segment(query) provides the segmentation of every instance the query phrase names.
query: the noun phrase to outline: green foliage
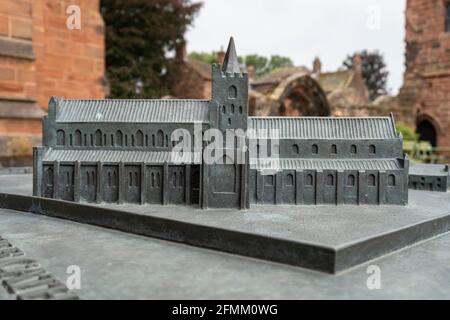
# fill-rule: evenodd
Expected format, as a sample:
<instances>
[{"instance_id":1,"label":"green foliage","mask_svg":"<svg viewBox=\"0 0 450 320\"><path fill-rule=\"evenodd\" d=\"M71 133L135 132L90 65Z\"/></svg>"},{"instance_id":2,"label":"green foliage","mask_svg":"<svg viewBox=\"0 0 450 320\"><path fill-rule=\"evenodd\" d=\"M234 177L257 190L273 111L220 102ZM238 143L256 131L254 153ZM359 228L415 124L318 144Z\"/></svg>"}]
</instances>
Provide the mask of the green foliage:
<instances>
[{"instance_id":1,"label":"green foliage","mask_svg":"<svg viewBox=\"0 0 450 320\"><path fill-rule=\"evenodd\" d=\"M110 84L111 91L110 95L114 98L153 98L162 96L168 92L168 82L167 75L168 63L167 54L175 50L176 44L183 40L186 29L192 22L202 4L187 0L101 0L101 10L106 26L106 71Z\"/></svg>"},{"instance_id":2,"label":"green foliage","mask_svg":"<svg viewBox=\"0 0 450 320\"><path fill-rule=\"evenodd\" d=\"M213 52L209 53L205 52L191 52L189 55L190 58L199 61L204 62L208 64L212 64L216 62L216 54Z\"/></svg>"},{"instance_id":3,"label":"green foliage","mask_svg":"<svg viewBox=\"0 0 450 320\"><path fill-rule=\"evenodd\" d=\"M407 141L418 142L419 138L419 136L412 128L401 122L398 122L396 125L397 131L401 133L402 133L404 141Z\"/></svg>"},{"instance_id":4,"label":"green foliage","mask_svg":"<svg viewBox=\"0 0 450 320\"><path fill-rule=\"evenodd\" d=\"M294 66L292 61L290 58L278 55L273 55L269 58L255 54L251 54L253 55L248 55L244 57L244 61L247 66L251 65L255 67L255 74L257 78L269 73L278 68L292 67Z\"/></svg>"},{"instance_id":5,"label":"green foliage","mask_svg":"<svg viewBox=\"0 0 450 320\"><path fill-rule=\"evenodd\" d=\"M370 52L363 50L347 57L343 63L344 67L351 69L353 68L353 58L356 54L360 55L361 59L362 69L362 74L365 83L368 89L369 93L370 100L374 100L379 96L387 94L387 80L389 73L387 70L387 67L384 61L384 57L378 51Z\"/></svg>"},{"instance_id":6,"label":"green foliage","mask_svg":"<svg viewBox=\"0 0 450 320\"><path fill-rule=\"evenodd\" d=\"M286 67L292 67L293 63L291 59L287 57L276 55L271 56L270 58L256 54L250 54L252 55L240 56L238 58L239 62L247 66L251 65L255 67L255 73L256 77L260 77L276 69ZM216 63L216 53L196 52L191 52L189 55L190 58L209 64Z\"/></svg>"}]
</instances>

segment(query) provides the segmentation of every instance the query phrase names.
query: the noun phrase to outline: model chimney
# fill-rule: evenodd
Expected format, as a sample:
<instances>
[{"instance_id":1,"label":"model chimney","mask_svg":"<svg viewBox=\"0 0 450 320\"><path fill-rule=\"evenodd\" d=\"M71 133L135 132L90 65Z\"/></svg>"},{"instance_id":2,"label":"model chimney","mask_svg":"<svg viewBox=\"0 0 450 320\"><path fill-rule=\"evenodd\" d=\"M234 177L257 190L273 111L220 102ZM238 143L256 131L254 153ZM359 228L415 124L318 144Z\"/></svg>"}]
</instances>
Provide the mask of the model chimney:
<instances>
[{"instance_id":1,"label":"model chimney","mask_svg":"<svg viewBox=\"0 0 450 320\"><path fill-rule=\"evenodd\" d=\"M314 74L318 74L321 73L322 68L322 64L320 58L318 57L316 57L313 62L313 72Z\"/></svg>"}]
</instances>

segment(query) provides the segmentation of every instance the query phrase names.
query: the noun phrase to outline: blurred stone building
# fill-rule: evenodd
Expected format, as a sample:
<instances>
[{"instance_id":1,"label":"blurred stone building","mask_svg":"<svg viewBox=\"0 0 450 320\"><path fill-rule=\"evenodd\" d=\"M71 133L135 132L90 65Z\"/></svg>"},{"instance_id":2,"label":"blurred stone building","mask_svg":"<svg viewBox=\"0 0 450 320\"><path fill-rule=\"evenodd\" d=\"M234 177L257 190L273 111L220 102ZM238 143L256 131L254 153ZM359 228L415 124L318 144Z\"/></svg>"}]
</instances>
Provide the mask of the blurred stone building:
<instances>
[{"instance_id":1,"label":"blurred stone building","mask_svg":"<svg viewBox=\"0 0 450 320\"><path fill-rule=\"evenodd\" d=\"M450 151L450 1L440 0L408 0L406 11L406 70L404 76L404 83L397 98L397 103L403 111L402 118L420 134L422 140L429 141L432 145Z\"/></svg>"},{"instance_id":2,"label":"blurred stone building","mask_svg":"<svg viewBox=\"0 0 450 320\"><path fill-rule=\"evenodd\" d=\"M99 9L99 0L0 0L0 166L19 165L31 165L31 145L41 144L41 118L45 113L49 99L53 95L69 98L103 98L106 92L104 73L104 25ZM81 29L68 29L67 20L74 12L67 9L71 5L77 5L80 9Z\"/></svg>"}]
</instances>

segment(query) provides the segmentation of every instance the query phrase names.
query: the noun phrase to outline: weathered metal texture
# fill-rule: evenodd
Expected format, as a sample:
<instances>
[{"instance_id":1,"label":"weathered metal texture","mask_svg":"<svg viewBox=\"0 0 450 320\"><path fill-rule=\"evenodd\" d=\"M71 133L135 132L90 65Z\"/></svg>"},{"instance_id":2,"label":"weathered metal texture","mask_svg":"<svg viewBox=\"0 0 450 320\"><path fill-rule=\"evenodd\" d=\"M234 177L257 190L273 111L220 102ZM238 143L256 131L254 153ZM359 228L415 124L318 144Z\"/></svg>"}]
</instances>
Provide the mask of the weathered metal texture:
<instances>
[{"instance_id":1,"label":"weathered metal texture","mask_svg":"<svg viewBox=\"0 0 450 320\"><path fill-rule=\"evenodd\" d=\"M421 164L417 164L410 167L409 176L409 188L415 190L421 190L443 192L447 192L450 188L450 172L449 165Z\"/></svg>"},{"instance_id":2,"label":"weathered metal texture","mask_svg":"<svg viewBox=\"0 0 450 320\"><path fill-rule=\"evenodd\" d=\"M260 201L254 194L261 194L261 198L269 199L269 203L300 204L344 203L351 204L406 204L408 200L407 177L409 161L402 151L402 136L396 131L393 117L354 118L304 117L291 118L269 117L248 117L248 75L240 69L234 42L231 38L223 65L213 64L212 69L212 101L200 100L67 100L54 98L50 99L48 116L44 118L43 147L34 148L34 195L61 199L70 201L199 205L203 208L231 208L248 209L250 204ZM193 138L195 133L203 138L207 129L214 129L225 136L229 131L253 129L241 145L235 143L230 147L224 139L224 145L217 148L225 155L220 163L208 164L201 159L206 144L201 142L196 146L191 142L191 152L197 151L194 158L186 158L182 161L173 161L172 152L177 141L172 141L172 134L179 129L185 129ZM268 130L276 131L276 152L265 155L259 152L256 157L280 159L278 167L269 164L271 170L277 171L264 179L258 176L264 168L260 159L256 167L250 167L250 160L243 164L235 160L255 158L250 152L256 139L257 147L274 138L265 136ZM345 198L354 198L356 192L358 200L346 202ZM291 196L282 196L287 191Z\"/></svg>"},{"instance_id":3,"label":"weathered metal texture","mask_svg":"<svg viewBox=\"0 0 450 320\"><path fill-rule=\"evenodd\" d=\"M38 262L25 256L24 252L10 244L7 240L0 237L0 282L6 290L18 300L73 300L78 299L78 296L43 268L39 264Z\"/></svg>"},{"instance_id":4,"label":"weathered metal texture","mask_svg":"<svg viewBox=\"0 0 450 320\"><path fill-rule=\"evenodd\" d=\"M356 208L342 207L331 210L331 207L297 209L290 207L261 206L243 214L237 210L218 210L211 214L204 214L192 208L166 207L147 208L140 206L104 206L80 204L51 199L0 193L0 207L46 215L118 230L242 255L307 268L329 273L337 273L383 255L446 232L450 231L450 215L447 208L448 196L444 194L434 196L424 192L415 192L412 206L404 207L388 207L381 211L374 207L365 206Z\"/></svg>"},{"instance_id":5,"label":"weathered metal texture","mask_svg":"<svg viewBox=\"0 0 450 320\"><path fill-rule=\"evenodd\" d=\"M249 117L249 129L253 129L256 138L263 134L261 130L275 130L279 132L279 139L319 139L336 140L340 139L353 140L378 139L378 140L387 139L398 139L398 135L395 129L395 124L392 118L388 117L339 118L325 117Z\"/></svg>"},{"instance_id":6,"label":"weathered metal texture","mask_svg":"<svg viewBox=\"0 0 450 320\"><path fill-rule=\"evenodd\" d=\"M330 159L302 159L282 158L278 159L268 158L266 159L260 158L250 165L251 169L260 170L269 169L292 170L375 170L379 171L386 170L400 170L401 166L397 159L358 159L354 160L346 159L338 159L334 160Z\"/></svg>"}]
</instances>

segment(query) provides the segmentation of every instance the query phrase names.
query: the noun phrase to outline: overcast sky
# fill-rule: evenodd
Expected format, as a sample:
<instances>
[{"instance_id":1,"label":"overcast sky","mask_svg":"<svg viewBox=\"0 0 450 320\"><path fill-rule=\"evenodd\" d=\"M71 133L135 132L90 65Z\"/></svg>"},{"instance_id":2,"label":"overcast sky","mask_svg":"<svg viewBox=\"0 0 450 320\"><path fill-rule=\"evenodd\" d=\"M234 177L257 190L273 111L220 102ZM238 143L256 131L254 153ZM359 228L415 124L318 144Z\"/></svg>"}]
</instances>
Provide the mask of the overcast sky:
<instances>
[{"instance_id":1,"label":"overcast sky","mask_svg":"<svg viewBox=\"0 0 450 320\"><path fill-rule=\"evenodd\" d=\"M388 85L394 95L402 84L404 67L404 20L405 0L226 0L202 0L204 5L187 35L188 51L216 51L222 46L226 46L229 36L234 35L239 56L254 53L265 55L278 54L288 56L298 65L304 65L310 68L315 55L321 58L324 71L333 71L340 67L346 55L362 49L379 50L384 56L390 73Z\"/></svg>"}]
</instances>

